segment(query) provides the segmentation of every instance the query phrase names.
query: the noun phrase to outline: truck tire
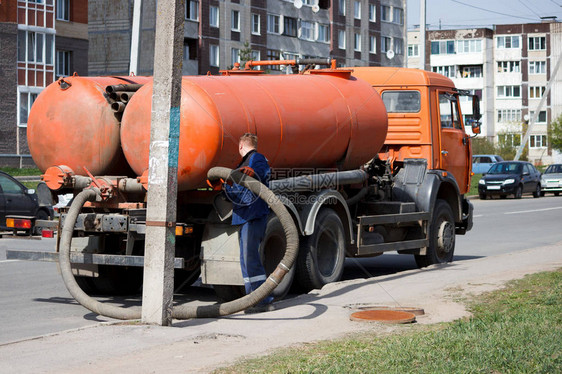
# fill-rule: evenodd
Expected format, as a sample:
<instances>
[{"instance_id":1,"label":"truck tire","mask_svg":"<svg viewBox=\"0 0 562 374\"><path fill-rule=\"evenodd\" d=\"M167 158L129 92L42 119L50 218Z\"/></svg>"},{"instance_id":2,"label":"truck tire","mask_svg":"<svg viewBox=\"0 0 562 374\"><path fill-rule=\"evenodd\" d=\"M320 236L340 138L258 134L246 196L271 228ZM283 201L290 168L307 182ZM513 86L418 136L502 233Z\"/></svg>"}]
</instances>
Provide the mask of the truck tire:
<instances>
[{"instance_id":1,"label":"truck tire","mask_svg":"<svg viewBox=\"0 0 562 374\"><path fill-rule=\"evenodd\" d=\"M143 278L143 267L129 267L119 266L99 265L99 276L97 277L90 278L94 294L105 295L130 295L139 293Z\"/></svg>"},{"instance_id":2,"label":"truck tire","mask_svg":"<svg viewBox=\"0 0 562 374\"><path fill-rule=\"evenodd\" d=\"M260 249L260 254L267 276L269 276L275 269L284 256L287 244L285 234L279 218L273 213L271 213L268 218L266 230ZM291 288L295 274L295 266L293 266L287 274L283 278L280 284L272 291L271 295L277 300L279 300L286 296Z\"/></svg>"},{"instance_id":3,"label":"truck tire","mask_svg":"<svg viewBox=\"0 0 562 374\"><path fill-rule=\"evenodd\" d=\"M36 220L47 220L50 218L48 213L45 210L41 209L37 212L36 216ZM37 235L41 236L42 234L42 227L40 227L34 226L32 230L33 230L33 235Z\"/></svg>"},{"instance_id":4,"label":"truck tire","mask_svg":"<svg viewBox=\"0 0 562 374\"><path fill-rule=\"evenodd\" d=\"M450 262L453 260L455 241L455 224L451 206L444 200L438 199L435 205L434 212L429 229L430 231L429 244L426 255L415 255L415 259L417 266L421 268L434 264Z\"/></svg>"},{"instance_id":5,"label":"truck tire","mask_svg":"<svg viewBox=\"0 0 562 374\"><path fill-rule=\"evenodd\" d=\"M308 291L312 289L319 289L329 283L339 281L343 272L346 246L344 230L342 222L338 215L331 209L325 208L320 210L316 218L313 235L302 237L299 254L297 260L297 270L296 275L300 286L304 291Z\"/></svg>"}]
</instances>

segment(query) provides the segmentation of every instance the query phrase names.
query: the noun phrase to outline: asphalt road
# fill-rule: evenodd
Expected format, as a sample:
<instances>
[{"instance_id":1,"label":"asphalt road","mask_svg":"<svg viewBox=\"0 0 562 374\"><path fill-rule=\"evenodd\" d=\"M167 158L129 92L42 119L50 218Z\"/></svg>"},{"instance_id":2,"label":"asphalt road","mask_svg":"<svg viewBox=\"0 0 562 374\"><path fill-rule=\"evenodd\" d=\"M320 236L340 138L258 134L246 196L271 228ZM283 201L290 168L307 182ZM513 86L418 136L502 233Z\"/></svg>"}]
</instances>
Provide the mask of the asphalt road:
<instances>
[{"instance_id":1,"label":"asphalt road","mask_svg":"<svg viewBox=\"0 0 562 374\"><path fill-rule=\"evenodd\" d=\"M70 296L62 282L55 263L47 263L6 260L5 249L54 250L55 239L32 240L0 238L0 345L6 343L99 323L108 319L94 315L75 302ZM547 196L537 199L526 197L520 200L472 200L475 207L475 217L474 228L465 236L458 236L455 254L455 262L482 257L507 253L556 243L562 241L562 231L559 226L562 221L562 197ZM375 277L386 274L398 273L416 268L413 256L390 254L367 259L347 259L344 279ZM201 288L194 288L192 294L196 294L196 299L211 300L213 296L212 290ZM139 299L116 299L115 302L123 305L136 304Z\"/></svg>"}]
</instances>

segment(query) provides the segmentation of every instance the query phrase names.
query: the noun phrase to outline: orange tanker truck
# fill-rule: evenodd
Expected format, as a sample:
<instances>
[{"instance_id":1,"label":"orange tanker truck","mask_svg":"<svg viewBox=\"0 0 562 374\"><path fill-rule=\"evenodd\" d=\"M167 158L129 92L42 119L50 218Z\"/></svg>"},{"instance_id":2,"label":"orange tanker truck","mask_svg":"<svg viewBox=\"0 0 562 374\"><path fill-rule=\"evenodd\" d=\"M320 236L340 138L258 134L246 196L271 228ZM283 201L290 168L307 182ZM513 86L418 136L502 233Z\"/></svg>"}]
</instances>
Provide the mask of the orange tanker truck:
<instances>
[{"instance_id":1,"label":"orange tanker truck","mask_svg":"<svg viewBox=\"0 0 562 374\"><path fill-rule=\"evenodd\" d=\"M471 141L465 130L458 96L466 94L455 88L451 80L441 75L415 69L371 67L332 68L312 70L291 75L264 75L250 69L225 71L221 76L185 76L182 83L178 171L175 277L177 286L189 285L200 277L203 284L213 285L219 297L228 301L242 295L237 232L229 223L230 204L222 193L207 187L207 171L215 166L234 167L238 162L238 138L247 131L258 135L260 152L267 157L273 170L270 188L286 208L298 232L300 246L294 265L273 292L278 299L284 296L294 282L303 290L310 290L341 279L345 257L370 257L389 251L413 255L419 267L453 261L456 234L465 234L472 226L472 206L465 196L470 186L471 164ZM94 78L73 76L59 79L37 96L28 120L28 139L30 151L53 195L78 192L93 187L99 192L95 200L86 202L75 218L70 255L74 277L84 292L123 294L136 291L141 287L146 217L146 193L149 162L152 80L144 77ZM270 215L261 249L267 273L272 272L286 250L286 236L278 217ZM8 257L57 261L57 253L9 252ZM60 235L68 209L62 209L58 229ZM473 96L473 112L478 121L479 101ZM479 132L478 122L473 123L473 132Z\"/></svg>"}]
</instances>

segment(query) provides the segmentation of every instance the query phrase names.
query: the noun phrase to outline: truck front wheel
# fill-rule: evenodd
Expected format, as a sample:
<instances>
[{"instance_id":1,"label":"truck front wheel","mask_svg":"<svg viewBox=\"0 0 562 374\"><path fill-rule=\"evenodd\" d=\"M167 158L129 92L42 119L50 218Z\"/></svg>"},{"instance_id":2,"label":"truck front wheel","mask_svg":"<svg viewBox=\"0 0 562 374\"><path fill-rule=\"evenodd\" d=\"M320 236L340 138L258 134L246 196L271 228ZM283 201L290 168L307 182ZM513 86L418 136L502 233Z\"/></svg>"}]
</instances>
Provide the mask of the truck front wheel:
<instances>
[{"instance_id":1,"label":"truck front wheel","mask_svg":"<svg viewBox=\"0 0 562 374\"><path fill-rule=\"evenodd\" d=\"M455 243L455 224L451 207L445 200L437 199L434 212L429 230L430 230L429 244L426 255L415 255L415 260L418 267L425 267L434 264L452 262L453 258Z\"/></svg>"},{"instance_id":2,"label":"truck front wheel","mask_svg":"<svg viewBox=\"0 0 562 374\"><path fill-rule=\"evenodd\" d=\"M301 287L306 291L313 289L319 289L329 283L337 281L341 278L343 271L345 256L345 236L342 222L338 215L331 209L326 208L321 210L316 218L313 234L302 239L299 253L297 261L297 278Z\"/></svg>"}]
</instances>

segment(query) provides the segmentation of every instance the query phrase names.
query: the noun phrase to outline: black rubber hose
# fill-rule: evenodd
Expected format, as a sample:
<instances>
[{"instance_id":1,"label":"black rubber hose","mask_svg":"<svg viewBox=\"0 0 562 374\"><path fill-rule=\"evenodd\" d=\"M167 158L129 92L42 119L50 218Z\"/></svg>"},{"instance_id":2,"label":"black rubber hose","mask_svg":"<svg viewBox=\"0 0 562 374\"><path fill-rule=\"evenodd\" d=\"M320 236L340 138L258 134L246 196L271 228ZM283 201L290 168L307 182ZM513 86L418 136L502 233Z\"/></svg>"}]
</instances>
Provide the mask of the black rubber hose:
<instances>
[{"instance_id":1,"label":"black rubber hose","mask_svg":"<svg viewBox=\"0 0 562 374\"><path fill-rule=\"evenodd\" d=\"M227 315L241 311L256 304L270 294L292 267L298 254L299 241L296 227L292 218L284 206L275 194L260 182L238 171L233 171L227 168L215 167L208 171L208 179L213 180L221 178L225 180L230 180L247 188L260 198L267 202L271 208L279 218L285 232L287 245L285 254L275 270L259 288L250 294L230 302L206 306L195 306L183 305L174 307L172 314L173 318L179 319L200 318L209 318ZM88 189L79 193L74 199L65 220L61 237L59 260L63 280L70 293L81 305L98 314L117 319L141 319L141 311L137 308L133 309L111 306L100 302L87 295L77 284L71 269L70 256L70 247L74 226L79 213L86 201L94 201L100 193L95 189Z\"/></svg>"}]
</instances>

